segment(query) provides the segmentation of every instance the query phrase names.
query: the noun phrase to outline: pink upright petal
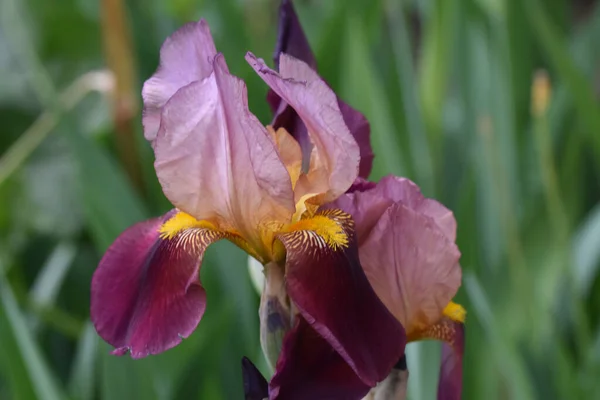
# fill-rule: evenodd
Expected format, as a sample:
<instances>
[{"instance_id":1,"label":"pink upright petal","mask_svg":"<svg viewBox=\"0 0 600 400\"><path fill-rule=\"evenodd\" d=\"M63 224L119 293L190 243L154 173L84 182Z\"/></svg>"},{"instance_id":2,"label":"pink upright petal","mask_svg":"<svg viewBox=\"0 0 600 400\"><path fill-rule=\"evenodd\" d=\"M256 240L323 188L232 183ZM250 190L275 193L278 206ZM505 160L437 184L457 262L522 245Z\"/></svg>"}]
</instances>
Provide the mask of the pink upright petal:
<instances>
[{"instance_id":1,"label":"pink upright petal","mask_svg":"<svg viewBox=\"0 0 600 400\"><path fill-rule=\"evenodd\" d=\"M213 60L217 53L208 25L204 19L197 22L189 23L180 28L165 41L160 50L160 64L154 75L144 83L142 94L144 102L143 119L144 133L146 140L153 141L157 134L160 124L161 111L166 102L181 88L195 81L202 80L211 74Z\"/></svg>"},{"instance_id":2,"label":"pink upright petal","mask_svg":"<svg viewBox=\"0 0 600 400\"><path fill-rule=\"evenodd\" d=\"M404 352L406 337L402 326L386 308L371 287L359 262L352 220L348 215L338 210L323 210L316 213L336 222L346 234L348 239L347 246L332 247L314 231L303 230L282 234L278 236L286 248L286 285L288 294L306 321L335 349L367 386L373 386L386 377L391 369Z\"/></svg>"},{"instance_id":3,"label":"pink upright petal","mask_svg":"<svg viewBox=\"0 0 600 400\"><path fill-rule=\"evenodd\" d=\"M115 348L114 354L121 355L130 352L133 359L159 353L175 346L191 334L198 324L206 308L206 294L199 281L199 268L205 248L214 241L223 237L217 232L199 229L164 240L159 237L159 227L175 213L171 212L165 216L136 224L121 234L106 252L93 276L91 291L91 318L99 335Z\"/></svg>"},{"instance_id":4,"label":"pink upright petal","mask_svg":"<svg viewBox=\"0 0 600 400\"><path fill-rule=\"evenodd\" d=\"M284 340L282 350L276 366L276 371L270 383L270 400L294 400L317 399L337 400L360 399L369 391L370 387L361 380L343 358L332 348L330 344L307 323L302 317L298 315L294 329L288 332Z\"/></svg>"},{"instance_id":5,"label":"pink upright petal","mask_svg":"<svg viewBox=\"0 0 600 400\"><path fill-rule=\"evenodd\" d=\"M360 155L358 146L345 123L335 95L331 90L307 64L285 54L280 55L280 74L267 67L263 60L257 59L253 54L247 53L246 59L268 85L287 103L294 109L306 127L312 143L316 150L316 154L319 165L319 170L313 178L309 178L311 188L308 192L322 193L322 202L330 201L342 194L351 186L358 174Z\"/></svg>"},{"instance_id":6,"label":"pink upright petal","mask_svg":"<svg viewBox=\"0 0 600 400\"><path fill-rule=\"evenodd\" d=\"M412 334L438 322L444 309L457 292L461 282L461 270L458 264L460 253L456 245L446 237L432 219L402 203L394 203L381 217L360 248L360 260L369 281L379 297L388 308L405 327L409 340L413 339Z\"/></svg>"},{"instance_id":7,"label":"pink upright petal","mask_svg":"<svg viewBox=\"0 0 600 400\"><path fill-rule=\"evenodd\" d=\"M275 145L266 129L248 109L246 87L243 81L229 74L223 55L218 55L214 62L214 72L204 80L193 83L179 90L164 107L161 126L155 142L155 166L158 178L168 199L179 209L201 220L216 219L222 224L238 230L247 240L251 240L260 225L274 221L287 221L295 209L294 196L289 175L278 155Z\"/></svg>"}]
</instances>

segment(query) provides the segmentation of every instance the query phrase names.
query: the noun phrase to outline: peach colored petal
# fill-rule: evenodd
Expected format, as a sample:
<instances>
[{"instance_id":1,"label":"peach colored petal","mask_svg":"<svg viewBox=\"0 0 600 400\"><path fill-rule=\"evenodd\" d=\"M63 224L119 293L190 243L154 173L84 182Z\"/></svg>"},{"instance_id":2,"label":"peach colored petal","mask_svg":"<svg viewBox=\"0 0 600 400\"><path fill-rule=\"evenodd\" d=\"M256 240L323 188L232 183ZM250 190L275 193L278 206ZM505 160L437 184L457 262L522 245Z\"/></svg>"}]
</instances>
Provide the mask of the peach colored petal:
<instances>
[{"instance_id":1,"label":"peach colored petal","mask_svg":"<svg viewBox=\"0 0 600 400\"><path fill-rule=\"evenodd\" d=\"M294 188L300 176L302 168L302 151L299 144L284 128L280 128L275 131L270 125L267 128L277 147L279 154L281 160L285 166L291 178L292 188ZM299 201L296 197L295 202Z\"/></svg>"}]
</instances>

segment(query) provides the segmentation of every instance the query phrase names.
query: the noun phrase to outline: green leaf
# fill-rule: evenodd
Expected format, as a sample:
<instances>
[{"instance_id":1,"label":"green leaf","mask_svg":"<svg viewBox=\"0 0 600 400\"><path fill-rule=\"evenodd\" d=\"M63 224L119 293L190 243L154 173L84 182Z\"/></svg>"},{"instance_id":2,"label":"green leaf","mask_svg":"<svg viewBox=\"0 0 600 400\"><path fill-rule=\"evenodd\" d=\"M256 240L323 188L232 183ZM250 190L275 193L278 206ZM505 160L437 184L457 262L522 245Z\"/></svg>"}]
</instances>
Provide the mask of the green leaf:
<instances>
[{"instance_id":1,"label":"green leaf","mask_svg":"<svg viewBox=\"0 0 600 400\"><path fill-rule=\"evenodd\" d=\"M421 108L420 96L416 82L416 74L413 67L414 61L411 53L410 40L404 16L398 3L393 1L386 1L386 8L387 24L390 32L390 36L395 65L401 86L400 90L402 97L402 108L406 123L406 130L408 134L410 147L410 158L412 162L415 179L426 195L434 195L435 183L434 166L429 145ZM435 96L440 96L444 93L443 88L435 88L442 91ZM442 144L440 138L432 138L438 141L438 147Z\"/></svg>"},{"instance_id":2,"label":"green leaf","mask_svg":"<svg viewBox=\"0 0 600 400\"><path fill-rule=\"evenodd\" d=\"M0 273L0 325L8 327L8 329L2 328L0 331L3 335L0 339L3 347L8 346L11 342L15 343L18 356L22 361L26 374L27 380L21 379L17 380L19 385L29 385L35 393L35 399L42 400L62 400L64 396L39 348L27 326L26 321L17 304L11 288L2 273ZM13 387L14 392L26 394L29 390ZM23 399L34 398L27 395Z\"/></svg>"},{"instance_id":3,"label":"green leaf","mask_svg":"<svg viewBox=\"0 0 600 400\"><path fill-rule=\"evenodd\" d=\"M397 131L390 114L393 106L387 103L383 84L380 80L373 64L368 45L365 41L367 34L366 29L357 15L349 14L346 24L343 60L343 67L340 71L341 78L340 87L341 96L356 108L365 114L371 125L371 139L373 148L376 155L371 179L376 180L387 174L403 175L406 170L406 162L402 159L397 135Z\"/></svg>"},{"instance_id":4,"label":"green leaf","mask_svg":"<svg viewBox=\"0 0 600 400\"><path fill-rule=\"evenodd\" d=\"M93 143L89 138L82 135L73 129L66 129L66 134L73 153L76 156L79 187L87 223L99 250L105 250L120 233L133 224L149 217L146 208L129 184L122 170L118 168L114 160L104 150Z\"/></svg>"},{"instance_id":5,"label":"green leaf","mask_svg":"<svg viewBox=\"0 0 600 400\"><path fill-rule=\"evenodd\" d=\"M98 348L99 338L94 328L91 323L87 323L81 334L73 361L68 387L69 393L73 399L82 400L93 400L96 380L97 348Z\"/></svg>"},{"instance_id":6,"label":"green leaf","mask_svg":"<svg viewBox=\"0 0 600 400\"><path fill-rule=\"evenodd\" d=\"M575 265L574 274L578 292L583 295L587 294L597 275L600 264L600 205L597 205L588 215L576 233L573 242L573 249Z\"/></svg>"},{"instance_id":7,"label":"green leaf","mask_svg":"<svg viewBox=\"0 0 600 400\"><path fill-rule=\"evenodd\" d=\"M527 14L542 47L559 76L567 86L581 118L588 130L588 141L594 152L596 160L596 166L600 168L600 135L596 134L600 131L600 107L593 89L593 85L589 85L589 79L581 71L568 50L566 41L561 35L559 30L552 22L542 4L537 0L527 0L528 13Z\"/></svg>"}]
</instances>

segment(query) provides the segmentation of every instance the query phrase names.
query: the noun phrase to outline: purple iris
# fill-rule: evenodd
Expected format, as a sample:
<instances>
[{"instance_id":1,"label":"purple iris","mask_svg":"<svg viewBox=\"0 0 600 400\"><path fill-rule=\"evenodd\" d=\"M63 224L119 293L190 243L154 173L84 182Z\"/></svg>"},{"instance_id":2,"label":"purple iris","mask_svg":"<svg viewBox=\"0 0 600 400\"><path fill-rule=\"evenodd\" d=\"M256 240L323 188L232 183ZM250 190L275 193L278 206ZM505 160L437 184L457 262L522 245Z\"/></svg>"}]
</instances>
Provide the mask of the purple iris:
<instances>
[{"instance_id":1,"label":"purple iris","mask_svg":"<svg viewBox=\"0 0 600 400\"><path fill-rule=\"evenodd\" d=\"M265 266L265 276L273 278L263 294L267 318L262 321L266 333L282 328L283 336L275 350L275 373L267 388L259 378L253 389L272 399L360 399L387 376L404 353L405 341L431 338L444 340L450 345L442 369L440 399L459 399L462 362L464 309L451 301L461 283L460 253L455 244L455 222L452 213L436 201L423 198L414 182L390 176L377 184L366 182L374 158L369 141L370 127L364 116L340 100L315 71L315 62L290 1L283 1L275 71L249 52L245 56L249 64L270 88L269 101L276 115L272 126L264 126L248 109L245 82L229 73L224 56L217 52L208 26L204 20L183 26L166 40L161 49L159 69L144 85L144 135L154 148L156 172L164 193L175 208L163 216L134 225L118 237L101 260L92 280L91 316L99 336L115 347L114 354L140 358L173 348L196 329L206 308L206 295L198 275L207 246L223 238L234 243Z\"/></svg>"}]
</instances>

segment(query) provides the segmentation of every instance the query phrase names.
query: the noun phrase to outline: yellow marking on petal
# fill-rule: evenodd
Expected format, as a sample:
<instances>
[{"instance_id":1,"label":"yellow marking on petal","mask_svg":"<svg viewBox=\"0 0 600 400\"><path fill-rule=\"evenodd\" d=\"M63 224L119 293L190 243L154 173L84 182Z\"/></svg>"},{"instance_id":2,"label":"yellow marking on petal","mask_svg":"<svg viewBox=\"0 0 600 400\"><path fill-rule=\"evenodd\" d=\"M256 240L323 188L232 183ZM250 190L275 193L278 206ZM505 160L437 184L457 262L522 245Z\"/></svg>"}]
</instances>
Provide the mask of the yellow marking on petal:
<instances>
[{"instance_id":1,"label":"yellow marking on petal","mask_svg":"<svg viewBox=\"0 0 600 400\"><path fill-rule=\"evenodd\" d=\"M430 339L443 341L451 345L455 344L454 343L454 339L456 334L456 328L453 322L447 319L443 319L436 324L431 326L420 332L415 340L424 339Z\"/></svg>"},{"instance_id":2,"label":"yellow marking on petal","mask_svg":"<svg viewBox=\"0 0 600 400\"><path fill-rule=\"evenodd\" d=\"M451 301L443 310L443 315L447 317L456 322L464 323L466 318L466 310L460 305Z\"/></svg>"},{"instance_id":3,"label":"yellow marking on petal","mask_svg":"<svg viewBox=\"0 0 600 400\"><path fill-rule=\"evenodd\" d=\"M309 231L313 232L323 239L323 240L327 246L335 250L348 246L348 236L340 223L324 215L318 215L311 218L303 219L290 225L283 229L282 233L286 233L298 231Z\"/></svg>"},{"instance_id":4,"label":"yellow marking on petal","mask_svg":"<svg viewBox=\"0 0 600 400\"><path fill-rule=\"evenodd\" d=\"M220 229L214 224L205 220L198 220L189 214L182 212L178 212L161 226L159 230L160 238L166 240L172 239L181 234L178 239L178 244L182 243L187 244L193 238L198 238L193 229L207 229L206 233L199 237L205 237L209 240L216 236L227 239L255 258L262 261L265 260L255 250L238 232L233 229Z\"/></svg>"},{"instance_id":5,"label":"yellow marking on petal","mask_svg":"<svg viewBox=\"0 0 600 400\"><path fill-rule=\"evenodd\" d=\"M437 323L415 331L407 332L407 340L410 342L426 339L431 339L444 341L452 345L454 340L455 330L455 323L464 323L466 318L466 310L460 305L451 301L443 310L443 315Z\"/></svg>"},{"instance_id":6,"label":"yellow marking on petal","mask_svg":"<svg viewBox=\"0 0 600 400\"><path fill-rule=\"evenodd\" d=\"M197 228L198 229L204 229L217 230L217 227L209 221L199 220L188 214L183 212L178 212L161 226L159 230L160 236L163 239L172 239L179 233L187 229Z\"/></svg>"}]
</instances>

